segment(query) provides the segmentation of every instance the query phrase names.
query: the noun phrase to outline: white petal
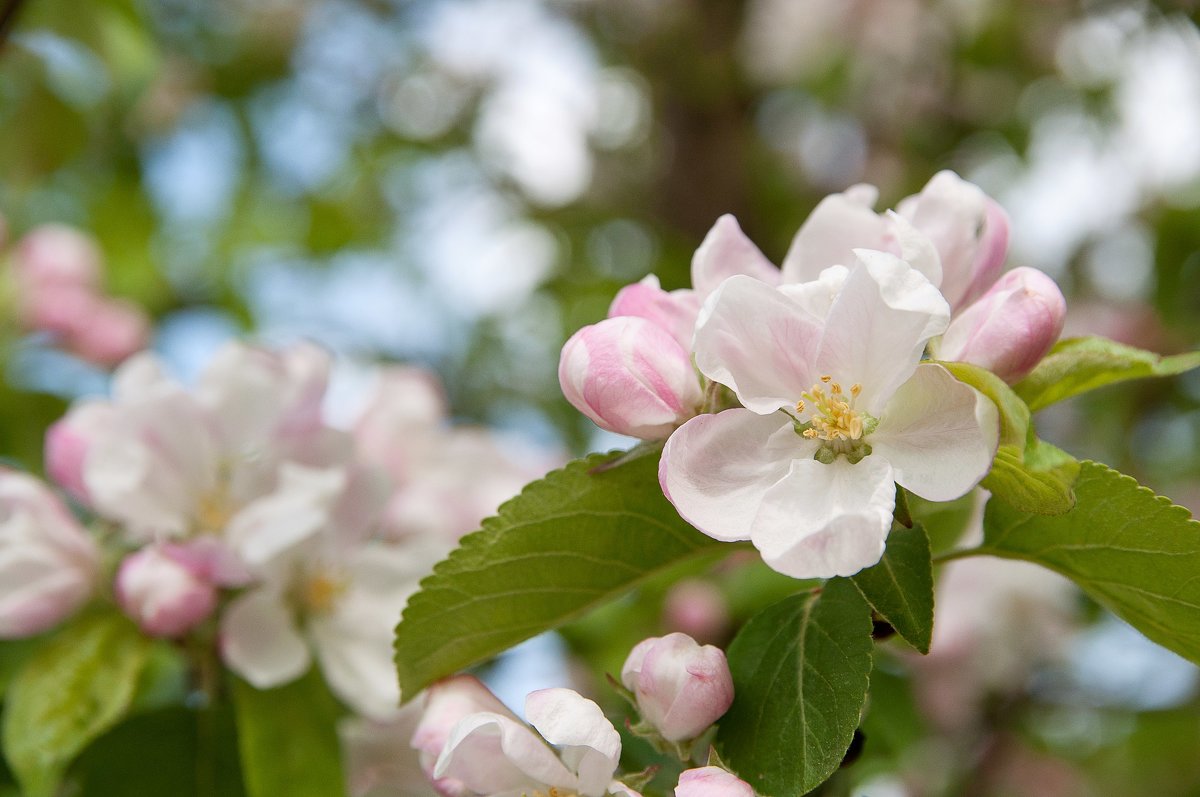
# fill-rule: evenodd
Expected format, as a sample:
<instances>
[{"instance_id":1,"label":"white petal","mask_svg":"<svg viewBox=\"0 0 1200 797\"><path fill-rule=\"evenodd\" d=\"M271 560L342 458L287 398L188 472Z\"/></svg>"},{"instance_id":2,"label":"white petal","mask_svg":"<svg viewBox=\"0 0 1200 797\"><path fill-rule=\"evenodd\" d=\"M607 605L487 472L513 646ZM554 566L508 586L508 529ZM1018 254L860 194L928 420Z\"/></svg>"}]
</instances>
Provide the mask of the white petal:
<instances>
[{"instance_id":1,"label":"white petal","mask_svg":"<svg viewBox=\"0 0 1200 797\"><path fill-rule=\"evenodd\" d=\"M851 575L879 561L884 549L884 541L892 523L895 489L890 466L881 457L872 455L852 465L842 456L827 465L812 459L794 461L788 474L763 497L761 507L753 522L752 539L768 565L781 573L798 578L822 578Z\"/></svg>"},{"instance_id":2,"label":"white petal","mask_svg":"<svg viewBox=\"0 0 1200 797\"><path fill-rule=\"evenodd\" d=\"M734 390L745 407L761 414L792 406L813 383L814 377L811 366L821 334L819 321L799 304L776 289L750 277L736 276L725 281L707 302L698 319L694 346L697 367L708 377Z\"/></svg>"},{"instance_id":3,"label":"white petal","mask_svg":"<svg viewBox=\"0 0 1200 797\"><path fill-rule=\"evenodd\" d=\"M814 280L801 283L788 283L779 287L779 291L798 303L815 318L823 320L827 317L835 299L842 289L850 270L844 266L836 265L826 269Z\"/></svg>"},{"instance_id":4,"label":"white petal","mask_svg":"<svg viewBox=\"0 0 1200 797\"><path fill-rule=\"evenodd\" d=\"M483 712L466 716L453 729L434 769L434 778L452 778L462 782L466 787L477 794L492 795L524 789L534 790L544 786L575 788L576 778L559 760L551 748L526 726L505 715Z\"/></svg>"},{"instance_id":5,"label":"white petal","mask_svg":"<svg viewBox=\"0 0 1200 797\"><path fill-rule=\"evenodd\" d=\"M745 409L730 409L715 415L703 415L689 421L672 435L661 454L659 477L664 492L683 518L707 535L723 542L750 539L750 526L763 495L788 472L792 459L812 457L818 445L795 434L791 419L781 414L762 416Z\"/></svg>"},{"instance_id":6,"label":"white petal","mask_svg":"<svg viewBox=\"0 0 1200 797\"><path fill-rule=\"evenodd\" d=\"M311 660L308 648L294 625L291 613L279 595L262 589L242 595L227 608L221 619L220 649L223 659L230 668L257 688L266 689L288 683L303 674L308 668Z\"/></svg>"},{"instance_id":7,"label":"white petal","mask_svg":"<svg viewBox=\"0 0 1200 797\"><path fill-rule=\"evenodd\" d=\"M743 232L733 216L727 214L720 217L705 237L692 259L691 274L693 289L703 296L710 295L726 278L737 275L747 275L771 285L779 284L781 272L766 258L758 248Z\"/></svg>"},{"instance_id":8,"label":"white petal","mask_svg":"<svg viewBox=\"0 0 1200 797\"><path fill-rule=\"evenodd\" d=\"M260 567L301 541L312 536L329 525L332 511L346 484L346 472L341 469L316 469L285 462L280 475L280 483L276 491L249 504L233 517L226 532L226 539L248 565Z\"/></svg>"},{"instance_id":9,"label":"white petal","mask_svg":"<svg viewBox=\"0 0 1200 797\"><path fill-rule=\"evenodd\" d=\"M944 331L949 319L949 308L937 289L920 273L895 256L881 252L860 250L856 253L860 261L852 270L829 312L816 361L818 373L830 375L844 386L861 383L860 407L876 417L890 396L912 373L929 338Z\"/></svg>"},{"instance_id":10,"label":"white petal","mask_svg":"<svg viewBox=\"0 0 1200 797\"><path fill-rule=\"evenodd\" d=\"M999 423L995 405L976 390L954 379L945 368L934 364L921 364L908 381L897 390L884 410L878 427L869 439L875 456L888 460L895 471L896 481L920 496L935 501L950 501L966 493L986 475L997 447Z\"/></svg>"},{"instance_id":11,"label":"white petal","mask_svg":"<svg viewBox=\"0 0 1200 797\"><path fill-rule=\"evenodd\" d=\"M782 264L783 283L804 282L817 278L821 271L833 265L850 265L854 262L853 249L858 248L883 249L887 246L889 233L887 221L872 210L874 199L873 192L853 190L840 194L833 194L824 198L811 213L797 233Z\"/></svg>"},{"instance_id":12,"label":"white petal","mask_svg":"<svg viewBox=\"0 0 1200 797\"><path fill-rule=\"evenodd\" d=\"M599 797L605 793L619 762L621 751L620 736L596 703L569 689L551 688L532 692L526 697L525 711L527 719L547 741L559 748L563 763L578 774L578 790L587 797Z\"/></svg>"},{"instance_id":13,"label":"white petal","mask_svg":"<svg viewBox=\"0 0 1200 797\"><path fill-rule=\"evenodd\" d=\"M899 245L899 253L901 258L923 274L935 286L940 285L943 276L940 257L933 241L913 226L909 220L894 211L888 210L887 215L893 226L893 231Z\"/></svg>"},{"instance_id":14,"label":"white petal","mask_svg":"<svg viewBox=\"0 0 1200 797\"><path fill-rule=\"evenodd\" d=\"M385 719L393 713L399 704L400 692L393 659L393 628L399 617L399 612L380 628L378 623L362 622L363 618L348 618L342 614L314 618L308 625L322 672L334 693L357 713L376 719Z\"/></svg>"}]
</instances>

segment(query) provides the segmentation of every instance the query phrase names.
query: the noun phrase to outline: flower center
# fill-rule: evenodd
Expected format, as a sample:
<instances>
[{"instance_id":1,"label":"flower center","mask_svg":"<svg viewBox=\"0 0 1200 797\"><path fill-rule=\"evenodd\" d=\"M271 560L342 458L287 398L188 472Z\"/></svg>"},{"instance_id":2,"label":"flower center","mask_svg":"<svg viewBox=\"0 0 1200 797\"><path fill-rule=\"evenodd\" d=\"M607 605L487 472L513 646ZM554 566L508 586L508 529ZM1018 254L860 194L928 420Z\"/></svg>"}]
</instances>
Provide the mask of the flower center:
<instances>
[{"instance_id":1,"label":"flower center","mask_svg":"<svg viewBox=\"0 0 1200 797\"><path fill-rule=\"evenodd\" d=\"M201 533L219 533L223 531L237 510L231 498L227 485L223 482L215 488L200 498L195 511L195 519L197 530Z\"/></svg>"},{"instance_id":2,"label":"flower center","mask_svg":"<svg viewBox=\"0 0 1200 797\"><path fill-rule=\"evenodd\" d=\"M536 790L525 795L525 797L578 797L577 793L557 787L549 787L547 791Z\"/></svg>"},{"instance_id":3,"label":"flower center","mask_svg":"<svg viewBox=\"0 0 1200 797\"><path fill-rule=\"evenodd\" d=\"M872 452L870 446L863 441L864 436L873 430L878 423L875 418L855 408L855 403L862 390L861 384L851 384L847 395L840 383L833 381L832 376L824 375L810 390L803 393L795 408L798 422L797 431L804 437L822 443L814 458L827 464L843 453L853 465Z\"/></svg>"},{"instance_id":4,"label":"flower center","mask_svg":"<svg viewBox=\"0 0 1200 797\"><path fill-rule=\"evenodd\" d=\"M300 592L300 598L304 608L311 614L325 614L332 610L341 596L346 590L347 584L345 579L334 573L327 571L323 571L310 576L305 581Z\"/></svg>"}]
</instances>

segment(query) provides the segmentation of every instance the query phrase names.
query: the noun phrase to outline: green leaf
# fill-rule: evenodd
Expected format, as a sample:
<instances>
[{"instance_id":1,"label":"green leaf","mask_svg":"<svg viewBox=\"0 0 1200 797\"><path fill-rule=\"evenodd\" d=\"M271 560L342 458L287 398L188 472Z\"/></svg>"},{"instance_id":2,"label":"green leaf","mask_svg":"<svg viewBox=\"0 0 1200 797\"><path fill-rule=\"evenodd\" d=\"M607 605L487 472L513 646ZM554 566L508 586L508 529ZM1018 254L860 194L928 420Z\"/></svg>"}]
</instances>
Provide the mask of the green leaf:
<instances>
[{"instance_id":1,"label":"green leaf","mask_svg":"<svg viewBox=\"0 0 1200 797\"><path fill-rule=\"evenodd\" d=\"M732 550L690 527L664 498L657 482L658 453L655 449L610 468L600 467L613 460L612 455L595 455L574 462L536 482L500 508L498 516L485 520L482 529L463 538L460 545L421 585L421 590L410 598L396 633L396 660L403 693L407 699L433 681L484 660L536 634L561 625L617 597L659 573L700 555Z\"/></svg>"},{"instance_id":2,"label":"green leaf","mask_svg":"<svg viewBox=\"0 0 1200 797\"><path fill-rule=\"evenodd\" d=\"M915 522L920 523L924 528L929 539L931 551L935 553L952 548L964 534L975 513L975 505L979 492L971 491L962 497L951 502L932 502L910 494L908 498L911 513Z\"/></svg>"},{"instance_id":3,"label":"green leaf","mask_svg":"<svg viewBox=\"0 0 1200 797\"><path fill-rule=\"evenodd\" d=\"M879 563L855 575L850 578L874 609L889 623L903 639L924 655L928 653L932 635L934 599L930 543L925 531L919 524L912 528L894 527L888 537L885 552Z\"/></svg>"},{"instance_id":4,"label":"green leaf","mask_svg":"<svg viewBox=\"0 0 1200 797\"><path fill-rule=\"evenodd\" d=\"M244 793L237 749L237 737L232 712L226 703L214 708L191 710L178 706L150 711L131 717L98 739L82 752L69 771L74 794L84 797L145 797L162 795L172 797L242 797Z\"/></svg>"},{"instance_id":5,"label":"green leaf","mask_svg":"<svg viewBox=\"0 0 1200 797\"><path fill-rule=\"evenodd\" d=\"M870 608L850 580L832 578L821 591L792 596L764 610L745 625L727 650L735 687L735 701L720 723L716 743L725 761L760 793L781 797L801 796L826 780L839 766L852 739L866 699L872 651Z\"/></svg>"},{"instance_id":6,"label":"green leaf","mask_svg":"<svg viewBox=\"0 0 1200 797\"><path fill-rule=\"evenodd\" d=\"M1070 397L1114 383L1148 377L1176 375L1200 367L1200 351L1165 357L1099 337L1080 337L1060 341L1031 373L1015 386L1014 390L1033 411Z\"/></svg>"},{"instance_id":7,"label":"green leaf","mask_svg":"<svg viewBox=\"0 0 1200 797\"><path fill-rule=\"evenodd\" d=\"M1030 410L1011 388L995 375L977 366L954 362L942 362L944 366L959 380L983 392L998 407L1000 418L1000 444L991 469L980 484L995 496L1024 512L1052 515L1066 513L1074 504L1072 486L1078 474L1078 462L1062 451L1038 439L1032 423Z\"/></svg>"},{"instance_id":8,"label":"green leaf","mask_svg":"<svg viewBox=\"0 0 1200 797\"><path fill-rule=\"evenodd\" d=\"M58 633L28 661L9 686L3 725L3 744L8 761L28 797L54 794L65 768L87 744L116 724L128 711L147 660L150 644L126 618L113 614L86 616Z\"/></svg>"},{"instance_id":9,"label":"green leaf","mask_svg":"<svg viewBox=\"0 0 1200 797\"><path fill-rule=\"evenodd\" d=\"M1095 462L1084 462L1075 489L1079 502L1070 513L1052 517L1022 513L1001 502L989 502L985 515L985 540L981 553L1035 562L1056 571L1078 583L1086 593L1154 641L1200 665L1200 524L1183 508L1141 486L1131 478Z\"/></svg>"},{"instance_id":10,"label":"green leaf","mask_svg":"<svg viewBox=\"0 0 1200 797\"><path fill-rule=\"evenodd\" d=\"M260 690L239 679L233 679L233 698L241 760L247 794L251 797L321 797L343 794L345 789L336 723L345 712L329 692L316 667L301 679L276 689Z\"/></svg>"}]
</instances>

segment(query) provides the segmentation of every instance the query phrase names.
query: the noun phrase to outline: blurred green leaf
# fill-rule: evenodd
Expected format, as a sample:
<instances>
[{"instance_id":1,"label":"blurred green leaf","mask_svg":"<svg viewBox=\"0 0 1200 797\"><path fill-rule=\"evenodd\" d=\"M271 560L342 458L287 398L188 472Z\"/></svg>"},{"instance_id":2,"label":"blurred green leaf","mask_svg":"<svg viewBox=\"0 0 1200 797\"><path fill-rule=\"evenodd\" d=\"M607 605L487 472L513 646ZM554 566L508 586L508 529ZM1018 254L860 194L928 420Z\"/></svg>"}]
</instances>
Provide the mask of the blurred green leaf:
<instances>
[{"instance_id":1,"label":"blurred green leaf","mask_svg":"<svg viewBox=\"0 0 1200 797\"><path fill-rule=\"evenodd\" d=\"M1071 512L1051 518L1022 512L1001 502L989 502L985 516L985 540L982 553L1034 562L1056 571L1078 583L1086 593L1154 641L1200 664L1200 524L1183 508L1141 486L1130 477L1097 463L1085 461L1075 489L1079 501Z\"/></svg>"},{"instance_id":2,"label":"blurred green leaf","mask_svg":"<svg viewBox=\"0 0 1200 797\"><path fill-rule=\"evenodd\" d=\"M932 635L934 601L931 556L929 540L923 527L918 524L911 529L895 526L889 534L884 554L879 563L856 574L850 578L874 609L889 623L903 639L924 655L928 653Z\"/></svg>"},{"instance_id":3,"label":"blurred green leaf","mask_svg":"<svg viewBox=\"0 0 1200 797\"><path fill-rule=\"evenodd\" d=\"M62 630L26 662L9 687L3 723L3 743L7 759L28 797L54 794L65 768L87 744L117 723L128 712L148 656L150 643L128 619L116 614L87 616Z\"/></svg>"},{"instance_id":4,"label":"blurred green leaf","mask_svg":"<svg viewBox=\"0 0 1200 797\"><path fill-rule=\"evenodd\" d=\"M234 679L232 690L241 760L247 794L251 797L327 797L344 793L345 788L336 723L344 711L327 689L318 669L314 667L306 676L279 688L259 690L239 679Z\"/></svg>"},{"instance_id":5,"label":"blurred green leaf","mask_svg":"<svg viewBox=\"0 0 1200 797\"><path fill-rule=\"evenodd\" d=\"M621 595L650 578L693 557L720 551L722 545L687 525L664 498L657 480L657 447L618 465L612 455L591 455L528 485L521 494L501 507L498 516L485 520L482 529L463 538L459 548L439 564L409 601L396 633L396 658L403 694L409 698L433 681L484 660L521 641L558 626Z\"/></svg>"},{"instance_id":6,"label":"blurred green leaf","mask_svg":"<svg viewBox=\"0 0 1200 797\"><path fill-rule=\"evenodd\" d=\"M1200 367L1200 351L1166 357L1099 337L1080 337L1060 341L1032 372L1015 386L1014 391L1035 411L1067 398L1111 384L1135 379L1176 375Z\"/></svg>"},{"instance_id":7,"label":"blurred green leaf","mask_svg":"<svg viewBox=\"0 0 1200 797\"><path fill-rule=\"evenodd\" d=\"M791 597L764 610L744 626L727 651L735 688L735 700L729 712L720 721L716 743L725 761L761 794L789 797L805 794L826 780L838 768L858 726L866 698L872 655L870 608L851 581L835 577L820 590Z\"/></svg>"}]
</instances>

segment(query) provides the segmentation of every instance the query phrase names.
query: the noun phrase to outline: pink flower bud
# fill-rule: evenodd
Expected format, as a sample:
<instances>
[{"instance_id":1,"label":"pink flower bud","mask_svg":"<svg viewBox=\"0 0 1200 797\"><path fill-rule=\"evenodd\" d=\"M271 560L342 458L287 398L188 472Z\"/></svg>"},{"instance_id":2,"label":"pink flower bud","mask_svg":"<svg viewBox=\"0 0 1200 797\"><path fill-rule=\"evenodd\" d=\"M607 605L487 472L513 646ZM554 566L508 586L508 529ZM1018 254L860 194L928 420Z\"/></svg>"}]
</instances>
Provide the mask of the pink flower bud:
<instances>
[{"instance_id":1,"label":"pink flower bud","mask_svg":"<svg viewBox=\"0 0 1200 797\"><path fill-rule=\"evenodd\" d=\"M560 385L568 401L603 429L644 439L664 439L681 424L695 415L702 398L700 385L688 352L666 331L652 322L636 317L609 318L577 331L564 345L559 366Z\"/></svg>"},{"instance_id":2,"label":"pink flower bud","mask_svg":"<svg viewBox=\"0 0 1200 797\"><path fill-rule=\"evenodd\" d=\"M144 348L148 342L150 326L149 321L144 311L136 305L127 301L96 296L84 313L66 330L64 344L83 359L99 365L110 366L117 364Z\"/></svg>"},{"instance_id":3,"label":"pink flower bud","mask_svg":"<svg viewBox=\"0 0 1200 797\"><path fill-rule=\"evenodd\" d=\"M674 792L675 797L754 797L755 793L750 785L724 769L714 765L682 772Z\"/></svg>"},{"instance_id":4,"label":"pink flower bud","mask_svg":"<svg viewBox=\"0 0 1200 797\"><path fill-rule=\"evenodd\" d=\"M942 340L937 353L940 359L968 362L990 370L1011 384L1017 382L1032 370L1056 342L1062 330L1066 312L1064 297L1054 281L1036 269L1021 267L1008 272L989 291L952 321Z\"/></svg>"},{"instance_id":5,"label":"pink flower bud","mask_svg":"<svg viewBox=\"0 0 1200 797\"><path fill-rule=\"evenodd\" d=\"M428 689L425 696L424 711L411 739L411 746L418 751L421 767L442 797L457 797L467 791L462 783L452 778L434 778L434 769L455 725L463 718L479 712L491 712L511 717L511 713L475 676L459 675L437 682Z\"/></svg>"},{"instance_id":6,"label":"pink flower bud","mask_svg":"<svg viewBox=\"0 0 1200 797\"><path fill-rule=\"evenodd\" d=\"M0 638L26 637L45 631L70 615L91 596L99 566L99 554L93 541L61 502L44 484L27 475L5 470L0 472Z\"/></svg>"},{"instance_id":7,"label":"pink flower bud","mask_svg":"<svg viewBox=\"0 0 1200 797\"><path fill-rule=\"evenodd\" d=\"M671 587L664 600L663 617L665 626L670 630L682 632L696 639L706 641L720 641L729 630L731 621L727 601L719 588L710 582L699 579L688 579L679 582Z\"/></svg>"},{"instance_id":8,"label":"pink flower bud","mask_svg":"<svg viewBox=\"0 0 1200 797\"><path fill-rule=\"evenodd\" d=\"M647 639L635 646L624 664L621 677L623 684L635 694L642 718L655 728L668 741L690 740L701 734L727 711L733 701L733 685L725 654L714 646L700 646L686 634L672 633L663 637Z\"/></svg>"},{"instance_id":9,"label":"pink flower bud","mask_svg":"<svg viewBox=\"0 0 1200 797\"><path fill-rule=\"evenodd\" d=\"M212 583L195 571L191 557L174 554L172 545L146 547L126 557L119 567L116 579L116 596L123 610L150 636L179 637L210 616L216 606L216 589Z\"/></svg>"},{"instance_id":10,"label":"pink flower bud","mask_svg":"<svg viewBox=\"0 0 1200 797\"><path fill-rule=\"evenodd\" d=\"M86 401L73 407L68 414L48 428L45 439L45 467L50 478L63 488L74 498L85 504L90 504L89 494L84 477L84 464L87 453L93 441L114 423L117 414L109 402Z\"/></svg>"},{"instance_id":11,"label":"pink flower bud","mask_svg":"<svg viewBox=\"0 0 1200 797\"><path fill-rule=\"evenodd\" d=\"M630 316L644 318L670 333L684 350L690 351L697 318L701 304L701 297L696 291L684 289L668 292L661 288L657 277L650 275L639 282L626 286L619 291L611 304L608 314L609 318Z\"/></svg>"},{"instance_id":12,"label":"pink flower bud","mask_svg":"<svg viewBox=\"0 0 1200 797\"><path fill-rule=\"evenodd\" d=\"M46 224L36 228L23 237L17 246L13 259L14 273L24 288L70 286L93 291L99 284L102 271L100 251L91 237L69 226L58 224Z\"/></svg>"}]
</instances>

